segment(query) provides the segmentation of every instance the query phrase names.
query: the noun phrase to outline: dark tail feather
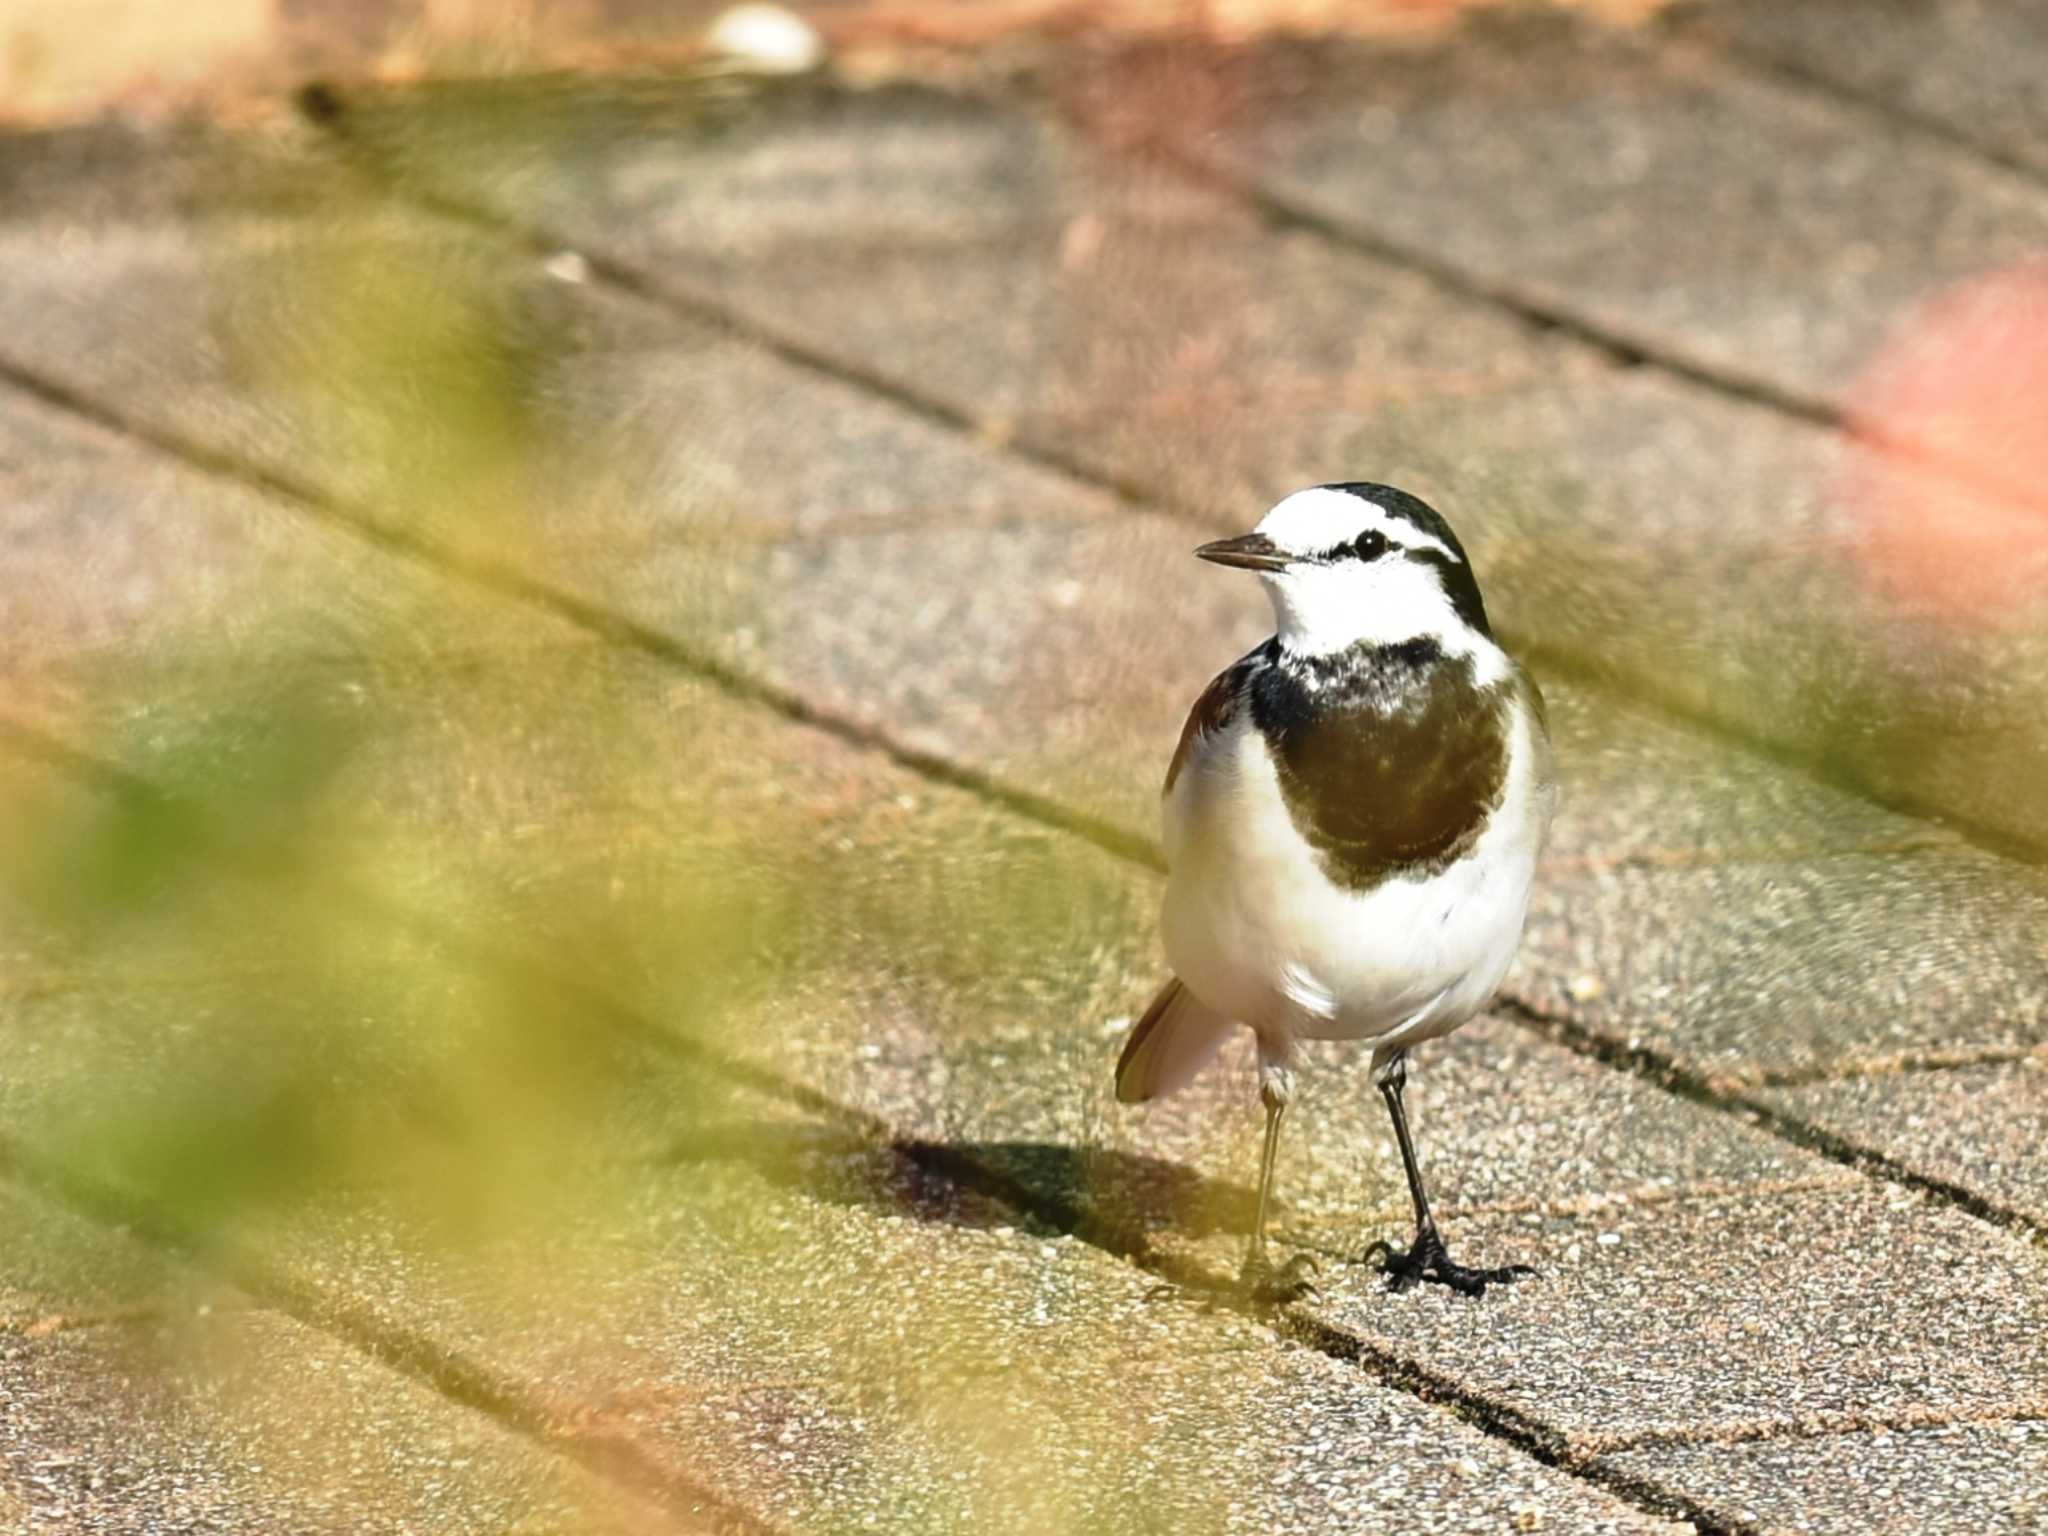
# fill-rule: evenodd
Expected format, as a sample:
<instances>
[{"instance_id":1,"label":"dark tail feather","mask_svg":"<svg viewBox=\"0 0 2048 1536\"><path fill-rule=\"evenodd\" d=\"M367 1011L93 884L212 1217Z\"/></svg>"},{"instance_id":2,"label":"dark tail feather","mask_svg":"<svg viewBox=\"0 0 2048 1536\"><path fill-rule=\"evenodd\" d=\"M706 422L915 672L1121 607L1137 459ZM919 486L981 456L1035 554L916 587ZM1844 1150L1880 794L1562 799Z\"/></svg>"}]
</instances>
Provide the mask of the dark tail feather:
<instances>
[{"instance_id":1,"label":"dark tail feather","mask_svg":"<svg viewBox=\"0 0 2048 1536\"><path fill-rule=\"evenodd\" d=\"M1177 978L1169 978L1127 1037L1116 1070L1116 1089L1119 1102L1138 1103L1165 1096L1187 1085L1222 1046L1234 1023L1198 1001Z\"/></svg>"}]
</instances>

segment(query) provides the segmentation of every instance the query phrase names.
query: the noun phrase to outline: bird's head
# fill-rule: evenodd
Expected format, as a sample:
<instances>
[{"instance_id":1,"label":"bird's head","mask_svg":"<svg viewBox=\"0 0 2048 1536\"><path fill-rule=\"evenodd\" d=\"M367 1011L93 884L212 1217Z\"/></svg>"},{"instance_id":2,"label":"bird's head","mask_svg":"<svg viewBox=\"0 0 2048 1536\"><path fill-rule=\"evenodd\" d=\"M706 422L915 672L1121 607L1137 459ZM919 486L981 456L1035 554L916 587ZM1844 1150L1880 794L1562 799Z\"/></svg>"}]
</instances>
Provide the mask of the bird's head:
<instances>
[{"instance_id":1,"label":"bird's head","mask_svg":"<svg viewBox=\"0 0 2048 1536\"><path fill-rule=\"evenodd\" d=\"M1466 654L1491 637L1480 593L1463 548L1444 519L1420 499L1388 486L1356 481L1295 491L1274 506L1251 533L1206 544L1195 551L1202 559L1259 573L1272 601L1282 647L1298 654L1329 655L1363 643L1392 645L1423 638L1435 639L1448 654Z\"/></svg>"}]
</instances>

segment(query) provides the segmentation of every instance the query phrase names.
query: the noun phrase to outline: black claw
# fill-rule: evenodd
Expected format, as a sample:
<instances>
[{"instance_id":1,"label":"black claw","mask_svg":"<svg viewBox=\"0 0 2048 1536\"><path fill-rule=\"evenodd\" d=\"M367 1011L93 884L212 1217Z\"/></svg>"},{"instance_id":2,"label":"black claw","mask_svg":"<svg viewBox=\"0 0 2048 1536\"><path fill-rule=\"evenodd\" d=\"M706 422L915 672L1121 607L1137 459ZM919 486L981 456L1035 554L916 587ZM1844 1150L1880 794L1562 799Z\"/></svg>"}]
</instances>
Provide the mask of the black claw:
<instances>
[{"instance_id":1,"label":"black claw","mask_svg":"<svg viewBox=\"0 0 2048 1536\"><path fill-rule=\"evenodd\" d=\"M1308 1254L1296 1253L1276 1270L1263 1254L1247 1259L1239 1277L1240 1290L1253 1304L1262 1307L1283 1305L1321 1294L1308 1277L1315 1272L1317 1262Z\"/></svg>"},{"instance_id":2,"label":"black claw","mask_svg":"<svg viewBox=\"0 0 2048 1536\"><path fill-rule=\"evenodd\" d=\"M1388 1290L1399 1293L1424 1282L1441 1284L1461 1294L1475 1297L1483 1295L1489 1284L1506 1284L1537 1273L1530 1265L1515 1264L1492 1268L1475 1268L1451 1262L1440 1237L1434 1230L1419 1234L1413 1246L1403 1252L1384 1240L1376 1241L1361 1258L1364 1263L1379 1258L1381 1268L1388 1276Z\"/></svg>"}]
</instances>

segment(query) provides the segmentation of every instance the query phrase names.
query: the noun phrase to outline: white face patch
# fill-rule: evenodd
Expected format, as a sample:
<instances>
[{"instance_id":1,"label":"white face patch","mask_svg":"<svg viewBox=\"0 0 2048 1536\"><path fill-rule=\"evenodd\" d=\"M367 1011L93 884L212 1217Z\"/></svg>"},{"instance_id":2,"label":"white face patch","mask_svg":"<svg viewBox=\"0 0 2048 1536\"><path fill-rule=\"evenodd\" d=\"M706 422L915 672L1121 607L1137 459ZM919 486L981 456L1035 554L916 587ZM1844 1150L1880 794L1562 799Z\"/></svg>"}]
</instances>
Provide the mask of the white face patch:
<instances>
[{"instance_id":1,"label":"white face patch","mask_svg":"<svg viewBox=\"0 0 2048 1536\"><path fill-rule=\"evenodd\" d=\"M1256 528L1284 552L1299 554L1321 552L1350 542L1367 529L1378 530L1392 545L1414 550L1431 550L1457 562L1457 553L1438 539L1402 519L1391 516L1380 505L1360 495L1318 487L1298 491L1281 500L1262 519Z\"/></svg>"},{"instance_id":2,"label":"white face patch","mask_svg":"<svg viewBox=\"0 0 2048 1536\"><path fill-rule=\"evenodd\" d=\"M1298 654L1331 655L1360 644L1393 645L1419 639L1433 640L1446 655L1473 657L1478 682L1490 684L1506 674L1507 660L1490 639L1462 620L1445 591L1437 567L1392 553L1375 560L1302 561L1283 569L1259 572L1275 610L1277 632L1283 648ZM1310 556L1350 542L1366 529L1377 529L1396 550L1431 551L1457 564L1461 558L1442 541L1362 496L1316 487L1294 493L1276 505L1257 528L1284 552Z\"/></svg>"},{"instance_id":3,"label":"white face patch","mask_svg":"<svg viewBox=\"0 0 2048 1536\"><path fill-rule=\"evenodd\" d=\"M1391 645L1417 639L1433 639L1447 655L1472 654L1485 641L1457 615L1442 587L1435 568L1392 555L1373 562L1304 563L1259 575L1272 601L1281 645L1297 653L1326 655L1340 652L1360 643Z\"/></svg>"}]
</instances>

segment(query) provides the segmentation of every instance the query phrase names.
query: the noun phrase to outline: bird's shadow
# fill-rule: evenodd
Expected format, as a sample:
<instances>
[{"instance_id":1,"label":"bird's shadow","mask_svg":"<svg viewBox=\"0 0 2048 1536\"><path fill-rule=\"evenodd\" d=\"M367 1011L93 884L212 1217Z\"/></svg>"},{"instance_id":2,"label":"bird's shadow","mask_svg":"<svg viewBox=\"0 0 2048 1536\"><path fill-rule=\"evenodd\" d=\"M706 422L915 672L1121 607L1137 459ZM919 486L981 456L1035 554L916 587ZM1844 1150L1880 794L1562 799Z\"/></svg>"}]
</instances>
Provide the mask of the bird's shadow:
<instances>
[{"instance_id":1,"label":"bird's shadow","mask_svg":"<svg viewBox=\"0 0 2048 1536\"><path fill-rule=\"evenodd\" d=\"M1149 1264L1154 1233L1167 1232L1190 1238L1248 1231L1254 1213L1254 1192L1162 1158L1102 1147L1041 1141L885 1139L815 1123L727 1122L698 1128L671 1143L658 1160L667 1166L742 1163L774 1185L815 1199L928 1223L984 1230L1005 1227L1072 1235L1117 1255Z\"/></svg>"}]
</instances>

